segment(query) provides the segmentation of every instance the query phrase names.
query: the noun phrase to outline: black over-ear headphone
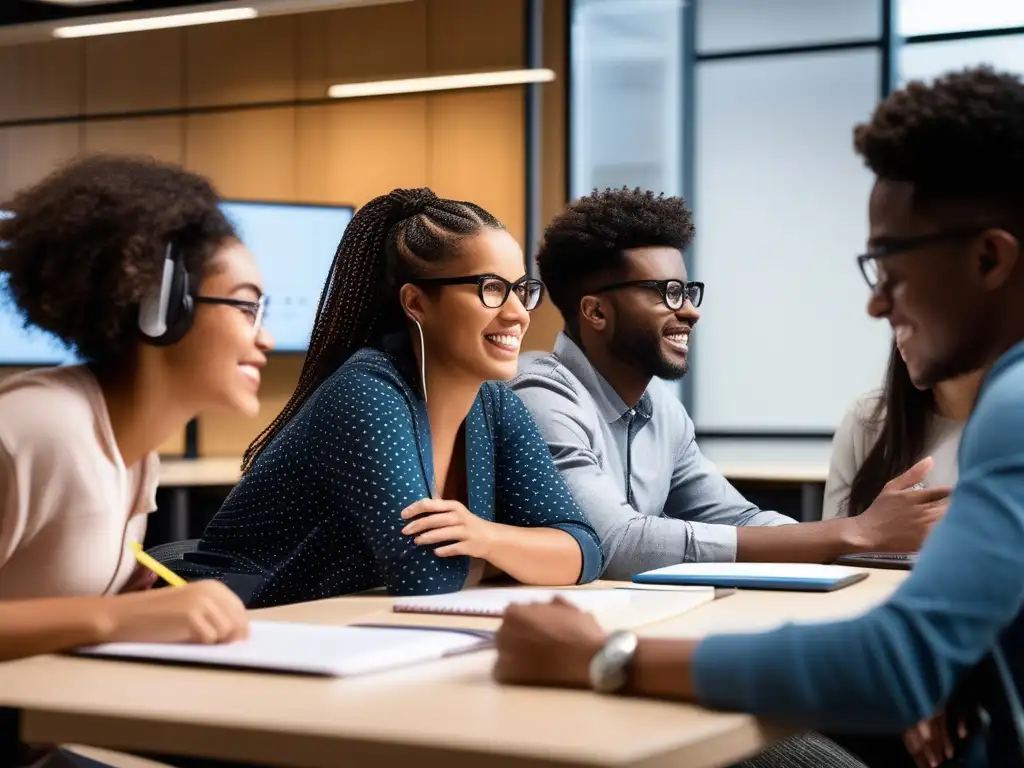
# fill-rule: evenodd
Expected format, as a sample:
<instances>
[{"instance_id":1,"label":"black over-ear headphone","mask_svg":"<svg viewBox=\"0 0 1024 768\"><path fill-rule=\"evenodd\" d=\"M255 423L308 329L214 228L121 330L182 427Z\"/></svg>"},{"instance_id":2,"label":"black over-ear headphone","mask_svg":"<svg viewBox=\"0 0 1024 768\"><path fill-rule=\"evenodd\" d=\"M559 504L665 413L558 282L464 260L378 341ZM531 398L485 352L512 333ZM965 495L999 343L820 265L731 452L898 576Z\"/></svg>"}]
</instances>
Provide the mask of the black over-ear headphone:
<instances>
[{"instance_id":1,"label":"black over-ear headphone","mask_svg":"<svg viewBox=\"0 0 1024 768\"><path fill-rule=\"evenodd\" d=\"M193 324L195 305L190 277L179 251L173 243L168 243L160 279L140 301L138 323L141 336L146 343L156 346L168 346L181 340Z\"/></svg>"}]
</instances>

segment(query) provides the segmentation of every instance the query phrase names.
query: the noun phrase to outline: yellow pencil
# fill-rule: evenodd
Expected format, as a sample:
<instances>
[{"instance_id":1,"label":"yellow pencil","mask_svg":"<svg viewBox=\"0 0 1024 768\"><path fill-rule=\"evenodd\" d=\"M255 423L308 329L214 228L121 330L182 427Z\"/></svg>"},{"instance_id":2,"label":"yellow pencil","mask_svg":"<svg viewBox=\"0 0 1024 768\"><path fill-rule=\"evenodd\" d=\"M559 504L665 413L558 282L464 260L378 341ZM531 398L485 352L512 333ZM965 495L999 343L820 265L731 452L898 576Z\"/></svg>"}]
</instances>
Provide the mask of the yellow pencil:
<instances>
[{"instance_id":1,"label":"yellow pencil","mask_svg":"<svg viewBox=\"0 0 1024 768\"><path fill-rule=\"evenodd\" d=\"M134 551L136 559L141 565L148 568L154 572L171 586L178 587L184 586L188 583L181 577L143 551L142 546L139 542L131 542L131 547Z\"/></svg>"}]
</instances>

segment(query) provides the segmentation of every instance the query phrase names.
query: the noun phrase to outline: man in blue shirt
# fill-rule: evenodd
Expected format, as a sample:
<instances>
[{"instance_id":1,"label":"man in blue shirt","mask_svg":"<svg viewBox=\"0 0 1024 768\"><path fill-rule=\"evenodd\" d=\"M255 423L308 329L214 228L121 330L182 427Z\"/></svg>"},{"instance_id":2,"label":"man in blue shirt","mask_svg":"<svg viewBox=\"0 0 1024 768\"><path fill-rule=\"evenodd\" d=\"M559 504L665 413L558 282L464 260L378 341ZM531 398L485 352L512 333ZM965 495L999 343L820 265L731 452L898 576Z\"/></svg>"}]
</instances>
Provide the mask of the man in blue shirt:
<instances>
[{"instance_id":1,"label":"man in blue shirt","mask_svg":"<svg viewBox=\"0 0 1024 768\"><path fill-rule=\"evenodd\" d=\"M548 227L538 257L541 276L566 322L552 354L523 361L511 386L529 408L572 495L600 536L605 558L605 578L628 579L638 572L683 562L774 561L831 562L843 554L864 551L915 551L944 510L949 488L913 489L929 470L930 458L896 481L861 516L796 525L791 518L756 507L737 492L699 450L693 424L678 397L662 379L678 379L687 372L689 336L698 320L704 284L689 281L682 254L693 235L692 217L683 200L631 189L601 191L572 202Z\"/></svg>"},{"instance_id":2,"label":"man in blue shirt","mask_svg":"<svg viewBox=\"0 0 1024 768\"><path fill-rule=\"evenodd\" d=\"M928 385L977 368L987 373L960 446L958 484L947 514L927 540L914 571L886 603L853 620L817 625L788 626L762 634L712 636L700 641L640 640L626 665L622 692L681 700L839 731L898 733L955 706L955 721L983 710L988 718L968 719L968 729L986 748L971 756L976 765L1022 766L1020 690L1024 591L1024 258L1024 85L1019 77L982 67L948 75L929 85L914 82L890 95L855 133L855 147L877 177L869 203L870 235L867 252L857 260L871 291L868 312L889 322L904 351L912 377ZM498 636L497 678L510 682L586 686L590 662L607 641L591 618L562 603L510 610ZM556 656L565 664L541 663Z\"/></svg>"}]
</instances>

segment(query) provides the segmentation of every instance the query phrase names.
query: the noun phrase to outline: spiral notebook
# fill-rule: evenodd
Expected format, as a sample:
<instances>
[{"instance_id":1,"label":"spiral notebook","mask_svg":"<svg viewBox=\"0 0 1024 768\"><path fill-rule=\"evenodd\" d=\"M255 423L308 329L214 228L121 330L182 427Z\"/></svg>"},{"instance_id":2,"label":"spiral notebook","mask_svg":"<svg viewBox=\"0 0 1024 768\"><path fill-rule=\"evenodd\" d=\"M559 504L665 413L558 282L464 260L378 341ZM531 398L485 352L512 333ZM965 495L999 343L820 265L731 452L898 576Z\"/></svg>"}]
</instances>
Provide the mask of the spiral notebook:
<instances>
[{"instance_id":1,"label":"spiral notebook","mask_svg":"<svg viewBox=\"0 0 1024 768\"><path fill-rule=\"evenodd\" d=\"M574 604L582 610L590 612L603 612L629 608L632 601L631 595L620 590L610 589L541 589L519 588L482 588L447 594L411 597L395 599L393 611L403 613L420 613L491 617L501 617L508 606L513 604L534 603L548 603L557 595Z\"/></svg>"}]
</instances>

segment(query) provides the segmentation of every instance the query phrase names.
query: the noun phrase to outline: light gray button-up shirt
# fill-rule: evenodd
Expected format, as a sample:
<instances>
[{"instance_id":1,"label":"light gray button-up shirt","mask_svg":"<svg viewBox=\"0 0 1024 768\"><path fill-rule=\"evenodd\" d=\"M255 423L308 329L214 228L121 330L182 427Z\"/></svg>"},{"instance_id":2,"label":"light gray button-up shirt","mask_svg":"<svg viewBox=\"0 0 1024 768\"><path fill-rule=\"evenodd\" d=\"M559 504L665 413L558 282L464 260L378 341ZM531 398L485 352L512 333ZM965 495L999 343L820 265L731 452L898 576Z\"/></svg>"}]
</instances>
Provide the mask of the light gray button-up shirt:
<instances>
[{"instance_id":1,"label":"light gray button-up shirt","mask_svg":"<svg viewBox=\"0 0 1024 768\"><path fill-rule=\"evenodd\" d=\"M750 504L701 453L695 441L695 427L678 398L660 381L654 380L635 407L629 407L592 365L572 339L561 332L552 354L521 362L520 372L509 384L529 408L569 488L601 538L605 556L605 578L628 579L636 573L682 562L731 561L736 558L736 525L787 525L795 520Z\"/></svg>"}]
</instances>

